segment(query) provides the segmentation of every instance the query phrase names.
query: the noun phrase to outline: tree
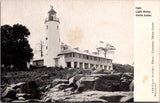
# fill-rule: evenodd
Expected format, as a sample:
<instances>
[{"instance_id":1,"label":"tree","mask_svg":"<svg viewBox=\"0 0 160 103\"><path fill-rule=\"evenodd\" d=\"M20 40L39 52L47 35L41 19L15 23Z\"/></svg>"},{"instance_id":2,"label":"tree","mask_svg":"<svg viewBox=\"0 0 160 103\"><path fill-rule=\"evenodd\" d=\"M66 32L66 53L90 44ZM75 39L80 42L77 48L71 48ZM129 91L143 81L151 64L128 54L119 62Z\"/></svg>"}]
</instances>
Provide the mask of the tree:
<instances>
[{"instance_id":1,"label":"tree","mask_svg":"<svg viewBox=\"0 0 160 103\"><path fill-rule=\"evenodd\" d=\"M123 73L128 72L133 73L134 71L134 67L128 64L122 65L124 64L121 64L113 63L113 68L116 72L120 72Z\"/></svg>"},{"instance_id":2,"label":"tree","mask_svg":"<svg viewBox=\"0 0 160 103\"><path fill-rule=\"evenodd\" d=\"M44 46L42 41L40 41L40 56L43 57L43 48Z\"/></svg>"},{"instance_id":3,"label":"tree","mask_svg":"<svg viewBox=\"0 0 160 103\"><path fill-rule=\"evenodd\" d=\"M12 28L10 25L5 25L1 26L1 51L2 59L1 63L5 65L6 66L14 65L14 67L15 67L22 70L26 69L27 65L27 62L31 62L30 61L33 57L32 48L31 48L27 39L30 34L29 30L24 26L19 24L15 24L15 26L14 24Z\"/></svg>"},{"instance_id":4,"label":"tree","mask_svg":"<svg viewBox=\"0 0 160 103\"><path fill-rule=\"evenodd\" d=\"M101 53L101 51L104 52L104 56L106 57L107 53L115 53L113 52L117 49L115 47L110 44L106 43L105 43L102 41L98 42L101 44L97 47L98 55L100 51Z\"/></svg>"}]
</instances>

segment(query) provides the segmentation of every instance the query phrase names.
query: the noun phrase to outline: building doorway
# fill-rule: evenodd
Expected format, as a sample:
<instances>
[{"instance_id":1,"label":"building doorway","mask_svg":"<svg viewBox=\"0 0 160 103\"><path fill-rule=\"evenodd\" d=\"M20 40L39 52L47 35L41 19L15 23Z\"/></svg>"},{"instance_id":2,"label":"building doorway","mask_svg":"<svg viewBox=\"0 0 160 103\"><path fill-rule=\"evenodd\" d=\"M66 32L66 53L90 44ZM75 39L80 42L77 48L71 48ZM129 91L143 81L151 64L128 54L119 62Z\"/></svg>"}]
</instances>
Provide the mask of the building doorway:
<instances>
[{"instance_id":1,"label":"building doorway","mask_svg":"<svg viewBox=\"0 0 160 103\"><path fill-rule=\"evenodd\" d=\"M68 68L71 68L71 62L66 62Z\"/></svg>"}]
</instances>

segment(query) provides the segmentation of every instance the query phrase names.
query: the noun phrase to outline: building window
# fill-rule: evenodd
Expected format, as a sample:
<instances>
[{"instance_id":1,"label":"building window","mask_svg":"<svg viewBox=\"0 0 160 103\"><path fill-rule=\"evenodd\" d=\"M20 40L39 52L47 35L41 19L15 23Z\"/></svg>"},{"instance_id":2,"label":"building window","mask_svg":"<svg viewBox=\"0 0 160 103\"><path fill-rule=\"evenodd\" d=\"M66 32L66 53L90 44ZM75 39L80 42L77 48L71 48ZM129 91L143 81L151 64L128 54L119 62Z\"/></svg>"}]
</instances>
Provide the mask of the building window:
<instances>
[{"instance_id":1,"label":"building window","mask_svg":"<svg viewBox=\"0 0 160 103\"><path fill-rule=\"evenodd\" d=\"M97 61L97 59L98 58L94 57L94 61Z\"/></svg>"},{"instance_id":2,"label":"building window","mask_svg":"<svg viewBox=\"0 0 160 103\"><path fill-rule=\"evenodd\" d=\"M77 68L77 64L79 63L75 62L74 63L74 68Z\"/></svg>"},{"instance_id":3,"label":"building window","mask_svg":"<svg viewBox=\"0 0 160 103\"><path fill-rule=\"evenodd\" d=\"M87 59L89 59L89 56L87 56Z\"/></svg>"},{"instance_id":4,"label":"building window","mask_svg":"<svg viewBox=\"0 0 160 103\"><path fill-rule=\"evenodd\" d=\"M83 68L83 63L81 61L79 64L80 69L81 68Z\"/></svg>"},{"instance_id":5,"label":"building window","mask_svg":"<svg viewBox=\"0 0 160 103\"><path fill-rule=\"evenodd\" d=\"M69 53L69 57L72 57L72 55L73 54Z\"/></svg>"},{"instance_id":6,"label":"building window","mask_svg":"<svg viewBox=\"0 0 160 103\"><path fill-rule=\"evenodd\" d=\"M90 60L92 60L92 56L90 56Z\"/></svg>"},{"instance_id":7,"label":"building window","mask_svg":"<svg viewBox=\"0 0 160 103\"><path fill-rule=\"evenodd\" d=\"M71 68L71 62L66 62L67 66L67 67Z\"/></svg>"},{"instance_id":8,"label":"building window","mask_svg":"<svg viewBox=\"0 0 160 103\"><path fill-rule=\"evenodd\" d=\"M73 53L73 57L75 57L75 53Z\"/></svg>"},{"instance_id":9,"label":"building window","mask_svg":"<svg viewBox=\"0 0 160 103\"><path fill-rule=\"evenodd\" d=\"M48 29L48 25L47 24L46 29Z\"/></svg>"},{"instance_id":10,"label":"building window","mask_svg":"<svg viewBox=\"0 0 160 103\"><path fill-rule=\"evenodd\" d=\"M82 56L84 57L82 58L87 59L87 56L85 55Z\"/></svg>"},{"instance_id":11,"label":"building window","mask_svg":"<svg viewBox=\"0 0 160 103\"><path fill-rule=\"evenodd\" d=\"M107 66L104 66L105 71L107 68Z\"/></svg>"},{"instance_id":12,"label":"building window","mask_svg":"<svg viewBox=\"0 0 160 103\"><path fill-rule=\"evenodd\" d=\"M59 26L57 26L57 31L59 28Z\"/></svg>"},{"instance_id":13,"label":"building window","mask_svg":"<svg viewBox=\"0 0 160 103\"><path fill-rule=\"evenodd\" d=\"M46 39L47 40L48 40L47 36Z\"/></svg>"},{"instance_id":14,"label":"building window","mask_svg":"<svg viewBox=\"0 0 160 103\"><path fill-rule=\"evenodd\" d=\"M48 46L46 46L46 49L48 49Z\"/></svg>"}]
</instances>

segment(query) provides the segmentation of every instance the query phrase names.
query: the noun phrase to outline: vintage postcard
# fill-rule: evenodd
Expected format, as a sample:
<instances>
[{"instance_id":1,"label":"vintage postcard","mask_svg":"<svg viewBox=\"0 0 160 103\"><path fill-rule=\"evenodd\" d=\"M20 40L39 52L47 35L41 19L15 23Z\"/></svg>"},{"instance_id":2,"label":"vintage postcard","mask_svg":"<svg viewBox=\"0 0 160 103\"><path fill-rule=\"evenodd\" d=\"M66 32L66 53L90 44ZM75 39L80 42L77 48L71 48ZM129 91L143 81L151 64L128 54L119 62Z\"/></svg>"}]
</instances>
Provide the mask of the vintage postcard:
<instances>
[{"instance_id":1,"label":"vintage postcard","mask_svg":"<svg viewBox=\"0 0 160 103\"><path fill-rule=\"evenodd\" d=\"M159 93L160 89L159 82L160 78L159 73L160 61L159 63L160 55L160 0L1 0L1 102L156 102L160 101L160 97Z\"/></svg>"}]
</instances>

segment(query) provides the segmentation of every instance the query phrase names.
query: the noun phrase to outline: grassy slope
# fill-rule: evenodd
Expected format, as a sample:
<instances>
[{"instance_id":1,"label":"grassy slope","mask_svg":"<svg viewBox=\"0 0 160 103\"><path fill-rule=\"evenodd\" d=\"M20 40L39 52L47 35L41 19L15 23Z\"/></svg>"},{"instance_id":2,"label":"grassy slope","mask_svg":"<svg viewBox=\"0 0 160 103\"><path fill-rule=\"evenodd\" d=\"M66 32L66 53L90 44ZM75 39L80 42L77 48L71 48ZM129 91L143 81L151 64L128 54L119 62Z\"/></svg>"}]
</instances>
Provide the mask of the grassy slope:
<instances>
[{"instance_id":1,"label":"grassy slope","mask_svg":"<svg viewBox=\"0 0 160 103\"><path fill-rule=\"evenodd\" d=\"M36 81L37 83L40 87L43 86L44 86L51 83L55 78L67 78L78 73L79 71L74 69L74 70L63 69L57 68L42 68L38 69L34 69L33 71L17 71L2 73L1 78L2 76L1 81L1 85L5 86L9 86L11 84L22 82L32 81ZM43 76L47 74L49 76Z\"/></svg>"}]
</instances>

